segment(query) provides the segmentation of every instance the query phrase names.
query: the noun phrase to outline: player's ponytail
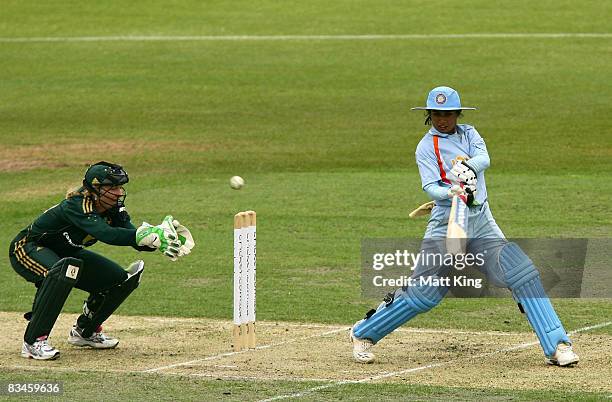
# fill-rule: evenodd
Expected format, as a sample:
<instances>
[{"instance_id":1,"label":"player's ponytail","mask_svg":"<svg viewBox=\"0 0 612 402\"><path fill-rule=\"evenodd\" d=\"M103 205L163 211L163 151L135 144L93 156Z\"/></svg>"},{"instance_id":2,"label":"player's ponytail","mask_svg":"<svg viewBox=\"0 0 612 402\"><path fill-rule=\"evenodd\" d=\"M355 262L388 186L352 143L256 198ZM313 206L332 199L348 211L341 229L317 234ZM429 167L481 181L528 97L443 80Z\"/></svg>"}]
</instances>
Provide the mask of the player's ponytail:
<instances>
[{"instance_id":1,"label":"player's ponytail","mask_svg":"<svg viewBox=\"0 0 612 402\"><path fill-rule=\"evenodd\" d=\"M84 187L79 185L68 189L65 198L68 199L72 198L76 196L85 196L89 195L89 191L85 188Z\"/></svg>"}]
</instances>

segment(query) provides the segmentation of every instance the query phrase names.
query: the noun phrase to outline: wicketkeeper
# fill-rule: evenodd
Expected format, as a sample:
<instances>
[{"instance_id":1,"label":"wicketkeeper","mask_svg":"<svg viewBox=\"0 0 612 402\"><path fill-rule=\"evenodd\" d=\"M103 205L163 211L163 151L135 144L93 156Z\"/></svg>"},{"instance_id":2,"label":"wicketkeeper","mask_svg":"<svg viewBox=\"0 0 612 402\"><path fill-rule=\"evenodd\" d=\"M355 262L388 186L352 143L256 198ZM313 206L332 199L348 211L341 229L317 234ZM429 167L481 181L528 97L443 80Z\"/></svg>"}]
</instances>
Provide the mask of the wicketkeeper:
<instances>
[{"instance_id":1,"label":"wicketkeeper","mask_svg":"<svg viewBox=\"0 0 612 402\"><path fill-rule=\"evenodd\" d=\"M435 88L429 93L425 107L412 108L426 111L425 123L433 126L416 147L416 160L422 182L422 188L435 203L426 229L422 246L425 255L443 252L442 241L446 236L452 196L461 195L466 199L468 207L467 252L482 253L486 256L482 270L493 284L508 288L538 337L548 364L565 366L577 363L579 359L572 349L571 342L542 286L539 273L533 263L517 244L507 241L494 219L489 208L484 172L491 164L484 140L472 125L456 123L463 110L475 108L462 107L458 93L454 89L443 86ZM372 363L375 357L370 348L398 327L421 313L427 312L438 304L449 290L447 286L419 285L420 281L415 281L416 285L403 288L389 294L377 309L369 311L363 320L358 321L351 330L350 338L353 343L353 356L359 363ZM453 266L437 266L432 262L416 264L412 278L445 276Z\"/></svg>"},{"instance_id":2,"label":"wicketkeeper","mask_svg":"<svg viewBox=\"0 0 612 402\"><path fill-rule=\"evenodd\" d=\"M61 353L48 343L48 338L69 294L74 287L88 292L89 296L84 303L83 310L70 332L68 342L73 345L105 349L116 347L119 341L104 334L101 325L139 285L144 268L144 262L140 260L133 263L126 269L103 256L85 249L98 241L117 246L130 246L140 251L160 251L173 260L188 254L195 244L189 230L168 215L160 225L154 226L144 223L137 229L132 223L124 205L126 194L124 187L128 182L128 175L122 166L102 161L90 166L86 171L82 186L68 192L64 200L48 209L30 225L19 233L10 244L9 255L12 266L16 272L29 282L33 283L37 289L31 312L24 315L29 322L25 331L21 356L40 360L57 359Z\"/></svg>"}]
</instances>

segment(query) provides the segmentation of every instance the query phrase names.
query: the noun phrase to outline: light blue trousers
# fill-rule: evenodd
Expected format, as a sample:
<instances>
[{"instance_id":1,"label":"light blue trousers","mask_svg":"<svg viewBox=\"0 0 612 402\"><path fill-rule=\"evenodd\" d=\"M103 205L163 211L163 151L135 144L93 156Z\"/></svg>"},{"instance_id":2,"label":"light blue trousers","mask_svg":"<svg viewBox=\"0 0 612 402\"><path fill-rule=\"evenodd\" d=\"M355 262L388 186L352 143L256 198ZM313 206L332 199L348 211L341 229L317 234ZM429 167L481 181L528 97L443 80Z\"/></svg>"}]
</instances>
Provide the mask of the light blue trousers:
<instances>
[{"instance_id":1,"label":"light blue trousers","mask_svg":"<svg viewBox=\"0 0 612 402\"><path fill-rule=\"evenodd\" d=\"M490 211L488 203L469 208L467 253L483 253L485 264L479 269L486 274L489 281L498 286L509 288L537 335L546 356L552 356L559 342L571 343L542 286L539 273L531 261L516 244L507 242ZM357 324L353 330L356 337L370 339L375 343L404 323L421 313L428 311L439 303L448 291L448 286L411 286L397 290L386 298L376 309L369 312L364 320ZM434 239L445 239L450 207L435 206L432 211L422 244L422 249L425 254L436 253L445 253L443 241ZM416 266L410 278L417 278L425 276L440 277L446 276L453 267L449 266L430 265L423 263Z\"/></svg>"}]
</instances>

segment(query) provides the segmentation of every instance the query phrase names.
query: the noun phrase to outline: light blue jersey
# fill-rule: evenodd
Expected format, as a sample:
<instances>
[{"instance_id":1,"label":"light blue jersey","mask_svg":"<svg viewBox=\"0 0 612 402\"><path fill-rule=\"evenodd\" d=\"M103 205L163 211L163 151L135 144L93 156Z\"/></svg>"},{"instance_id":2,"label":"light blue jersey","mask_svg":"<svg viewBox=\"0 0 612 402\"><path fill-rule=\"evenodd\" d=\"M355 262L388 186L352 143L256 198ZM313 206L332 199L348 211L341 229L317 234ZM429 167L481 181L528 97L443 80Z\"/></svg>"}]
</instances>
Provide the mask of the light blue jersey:
<instances>
[{"instance_id":1,"label":"light blue jersey","mask_svg":"<svg viewBox=\"0 0 612 402\"><path fill-rule=\"evenodd\" d=\"M441 133L432 127L425 135L416 148L416 160L422 183L422 187L439 206L450 206L451 200L446 193L452 184L458 184L458 179L450 173L454 163L463 160L477 173L477 191L475 195L475 204L484 204L487 199L487 193L484 174L484 170L489 167L490 161L485 143L483 139L474 127L466 124L457 125L455 134L447 134Z\"/></svg>"}]
</instances>

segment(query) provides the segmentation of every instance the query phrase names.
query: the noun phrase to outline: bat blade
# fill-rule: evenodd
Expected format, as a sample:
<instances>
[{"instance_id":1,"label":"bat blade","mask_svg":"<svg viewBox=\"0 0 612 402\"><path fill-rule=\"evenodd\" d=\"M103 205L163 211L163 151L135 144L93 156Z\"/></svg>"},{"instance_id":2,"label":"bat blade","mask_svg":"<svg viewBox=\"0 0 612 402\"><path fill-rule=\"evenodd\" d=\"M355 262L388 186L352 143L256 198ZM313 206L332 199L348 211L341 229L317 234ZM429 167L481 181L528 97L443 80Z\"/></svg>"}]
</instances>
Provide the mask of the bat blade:
<instances>
[{"instance_id":1,"label":"bat blade","mask_svg":"<svg viewBox=\"0 0 612 402\"><path fill-rule=\"evenodd\" d=\"M454 196L452 200L451 209L448 222L446 242L447 252L454 255L459 254L464 254L466 250L468 217L469 210L464 200L459 196Z\"/></svg>"}]
</instances>

